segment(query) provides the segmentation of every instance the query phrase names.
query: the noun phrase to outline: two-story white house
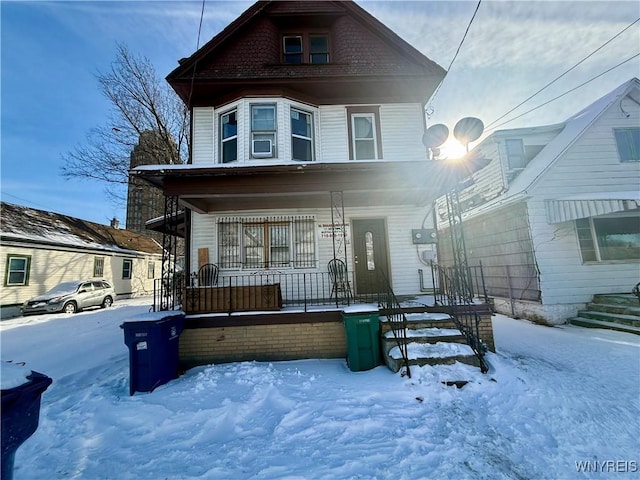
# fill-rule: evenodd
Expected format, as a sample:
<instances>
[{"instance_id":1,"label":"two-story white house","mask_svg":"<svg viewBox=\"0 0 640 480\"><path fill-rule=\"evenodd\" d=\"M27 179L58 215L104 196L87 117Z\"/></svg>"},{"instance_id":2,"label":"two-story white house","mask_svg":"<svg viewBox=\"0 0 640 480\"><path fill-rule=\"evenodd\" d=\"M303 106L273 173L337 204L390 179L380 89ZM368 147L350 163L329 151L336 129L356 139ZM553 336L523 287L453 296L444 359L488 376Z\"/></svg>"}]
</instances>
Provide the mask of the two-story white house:
<instances>
[{"instance_id":1,"label":"two-story white house","mask_svg":"<svg viewBox=\"0 0 640 480\"><path fill-rule=\"evenodd\" d=\"M425 129L424 106L446 72L352 1L259 1L170 73L167 80L192 112L192 153L188 166L142 166L131 172L162 188L166 197L176 199L175 210L186 209L186 264L192 286L215 283L222 298L193 299L187 290L182 303L187 313L279 309L282 304L304 305L307 314L301 322L314 321L305 300L369 295L375 304L377 295L391 287L397 296L420 294L419 270L435 248L434 242L416 242L411 230L425 228L425 218L450 176L447 167L429 160L422 140ZM199 318L190 318L181 345L183 358L191 354L195 361L206 361L206 355L198 357L198 341L203 353L211 336L193 332L194 327L220 327L221 320ZM335 331L316 336L329 339L342 337L339 312L315 317L322 330L330 321ZM306 344L308 356L341 356L326 345L321 352ZM213 265L218 276L197 275L204 265ZM230 344L230 330L214 333ZM250 284L253 291L224 290ZM283 323L263 316L257 323ZM266 288L266 284L278 284L278 292Z\"/></svg>"},{"instance_id":2,"label":"two-story white house","mask_svg":"<svg viewBox=\"0 0 640 480\"><path fill-rule=\"evenodd\" d=\"M470 265L482 262L489 295L495 299L496 308L504 313L555 324L563 323L586 305L597 294L630 293L640 278L640 81L634 77L563 122L555 125L495 131L470 152L469 157L489 159L488 165L473 174L469 185L459 192L460 205L464 213L463 227ZM445 201L439 199L438 206L439 228L447 230L448 221ZM450 254L446 245L447 235L441 235L440 261L446 263Z\"/></svg>"}]
</instances>

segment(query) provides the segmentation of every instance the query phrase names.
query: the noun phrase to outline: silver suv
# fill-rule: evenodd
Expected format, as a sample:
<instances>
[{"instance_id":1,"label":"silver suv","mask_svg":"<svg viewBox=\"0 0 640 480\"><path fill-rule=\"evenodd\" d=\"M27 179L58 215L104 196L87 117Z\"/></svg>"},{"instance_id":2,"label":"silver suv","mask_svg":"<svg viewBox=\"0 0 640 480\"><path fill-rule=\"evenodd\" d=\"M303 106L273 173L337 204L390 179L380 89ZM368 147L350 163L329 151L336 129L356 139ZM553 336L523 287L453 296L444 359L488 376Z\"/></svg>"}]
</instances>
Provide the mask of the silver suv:
<instances>
[{"instance_id":1,"label":"silver suv","mask_svg":"<svg viewBox=\"0 0 640 480\"><path fill-rule=\"evenodd\" d=\"M66 282L61 283L44 294L27 300L21 307L22 315L45 313L61 312L68 313L75 313L85 308L99 306L103 308L111 306L116 295L112 286L104 280L88 280L84 281Z\"/></svg>"}]
</instances>

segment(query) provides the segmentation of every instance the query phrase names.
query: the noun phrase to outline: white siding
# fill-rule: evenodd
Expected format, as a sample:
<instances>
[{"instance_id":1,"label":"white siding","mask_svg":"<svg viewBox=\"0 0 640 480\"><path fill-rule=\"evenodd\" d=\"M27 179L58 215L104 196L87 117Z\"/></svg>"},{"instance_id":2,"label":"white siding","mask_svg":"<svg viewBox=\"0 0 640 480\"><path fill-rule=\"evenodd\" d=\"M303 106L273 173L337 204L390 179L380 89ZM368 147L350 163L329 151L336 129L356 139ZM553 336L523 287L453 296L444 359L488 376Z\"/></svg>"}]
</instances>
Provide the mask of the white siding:
<instances>
[{"instance_id":1,"label":"white siding","mask_svg":"<svg viewBox=\"0 0 640 480\"><path fill-rule=\"evenodd\" d=\"M213 108L205 107L198 107L193 109L193 125L192 164L211 164L214 160L215 143L214 132L214 112Z\"/></svg>"},{"instance_id":2,"label":"white siding","mask_svg":"<svg viewBox=\"0 0 640 480\"><path fill-rule=\"evenodd\" d=\"M238 162L257 162L250 159L250 109L252 104L263 103L276 105L277 115L276 158L267 160L274 163L291 161L291 139L290 110L292 106L314 114L315 156L316 161L325 162L349 161L348 135L346 105L314 107L283 98L246 98L215 109L208 107L194 108L193 163L201 165L218 163L219 153L219 115L237 107L238 133ZM423 110L421 104L391 104L380 106L381 139L384 160L423 160L426 156L425 148L422 144L422 137L424 130Z\"/></svg>"},{"instance_id":3,"label":"white siding","mask_svg":"<svg viewBox=\"0 0 640 480\"><path fill-rule=\"evenodd\" d=\"M624 115L617 103L602 115L564 154L545 174L543 178L530 191L533 197L529 204L529 214L531 221L533 239L541 275L542 299L544 304L588 302L595 293L629 292L632 287L640 278L640 262L603 262L596 264L583 264L573 221L556 224L547 224L543 199L552 199L574 194L614 191L637 191L640 186L640 162L620 163L613 132L614 127L636 126L640 124L640 106L628 100L624 104L624 110L630 114L629 119Z\"/></svg>"},{"instance_id":4,"label":"white siding","mask_svg":"<svg viewBox=\"0 0 640 480\"><path fill-rule=\"evenodd\" d=\"M97 256L104 258L104 266L103 275L95 278L104 279L112 283L117 295L130 296L151 295L153 291L153 279L147 279L148 262L153 261L155 265L155 276L159 279L161 272L161 259L159 255L126 255L100 251L90 252L71 249L47 248L37 248L26 246L14 246L4 244L2 248L2 254L0 258L0 271L4 275L3 285L7 278L7 255L23 255L31 257L28 285L20 286L3 287L0 294L0 305L4 306L23 302L31 297L42 294L59 283L66 281L73 281L93 278L94 260ZM124 258L132 259L133 263L132 279L122 279L122 264Z\"/></svg>"},{"instance_id":5,"label":"white siding","mask_svg":"<svg viewBox=\"0 0 640 480\"><path fill-rule=\"evenodd\" d=\"M426 149L422 143L422 139L425 128L423 110L419 104L386 104L380 106L380 115L383 155L383 159L391 161L416 160L424 160L426 156Z\"/></svg>"},{"instance_id":6,"label":"white siding","mask_svg":"<svg viewBox=\"0 0 640 480\"><path fill-rule=\"evenodd\" d=\"M421 263L419 255L422 250L432 250L432 246L428 245L417 248L412 244L411 229L420 228L427 210L415 207L404 207L400 209L395 207L357 208L345 208L345 216L349 225L347 233L348 240L347 253L349 268L353 268L353 257L350 227L354 219L383 218L386 222L389 252L392 276L391 281L395 293L399 295L419 294L419 284L418 269L425 269L425 282L429 283L431 278L427 265ZM242 212L242 216L256 217L286 215L314 215L316 223L316 238L318 265L317 269L296 269L291 272L318 271L326 271L328 262L333 256L333 244L331 238L322 238L320 234L322 224L331 224L331 211L327 209L292 209L290 210L278 210ZM218 259L216 232L216 224L218 216L194 214L192 218L192 239L190 272L197 272L197 253L199 248L208 248L210 261L216 264ZM236 216L240 212L229 212L228 215Z\"/></svg>"}]
</instances>

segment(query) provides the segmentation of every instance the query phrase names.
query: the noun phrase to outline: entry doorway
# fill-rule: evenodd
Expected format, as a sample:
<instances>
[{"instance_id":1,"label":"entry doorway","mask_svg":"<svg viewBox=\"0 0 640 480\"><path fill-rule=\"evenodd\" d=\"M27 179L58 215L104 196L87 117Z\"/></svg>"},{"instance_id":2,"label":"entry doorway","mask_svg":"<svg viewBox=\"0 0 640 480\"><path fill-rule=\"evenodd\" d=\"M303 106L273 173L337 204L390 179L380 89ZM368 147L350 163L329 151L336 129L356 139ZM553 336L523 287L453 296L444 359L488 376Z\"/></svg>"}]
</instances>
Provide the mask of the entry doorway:
<instances>
[{"instance_id":1,"label":"entry doorway","mask_svg":"<svg viewBox=\"0 0 640 480\"><path fill-rule=\"evenodd\" d=\"M389 266L388 244L385 219L381 218L352 220L352 239L354 258L355 291L359 294L371 294L385 291L383 278L390 279Z\"/></svg>"}]
</instances>

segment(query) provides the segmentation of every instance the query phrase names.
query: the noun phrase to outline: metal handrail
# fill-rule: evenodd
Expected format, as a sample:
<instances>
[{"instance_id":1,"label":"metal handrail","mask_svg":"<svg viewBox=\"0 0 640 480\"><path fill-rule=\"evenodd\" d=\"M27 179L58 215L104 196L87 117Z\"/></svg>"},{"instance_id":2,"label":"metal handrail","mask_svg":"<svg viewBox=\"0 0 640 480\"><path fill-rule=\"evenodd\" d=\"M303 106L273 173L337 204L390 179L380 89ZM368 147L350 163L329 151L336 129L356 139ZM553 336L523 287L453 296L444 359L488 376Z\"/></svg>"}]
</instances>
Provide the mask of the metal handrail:
<instances>
[{"instance_id":1,"label":"metal handrail","mask_svg":"<svg viewBox=\"0 0 640 480\"><path fill-rule=\"evenodd\" d=\"M382 307L381 312L387 319L395 341L400 352L405 370L401 375L411 378L411 374L408 355L407 322L406 316L396 296L391 287L388 279L384 273L380 271L380 280L382 281L385 291L380 297L379 305Z\"/></svg>"}]
</instances>

